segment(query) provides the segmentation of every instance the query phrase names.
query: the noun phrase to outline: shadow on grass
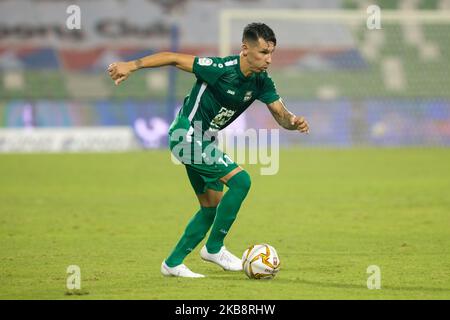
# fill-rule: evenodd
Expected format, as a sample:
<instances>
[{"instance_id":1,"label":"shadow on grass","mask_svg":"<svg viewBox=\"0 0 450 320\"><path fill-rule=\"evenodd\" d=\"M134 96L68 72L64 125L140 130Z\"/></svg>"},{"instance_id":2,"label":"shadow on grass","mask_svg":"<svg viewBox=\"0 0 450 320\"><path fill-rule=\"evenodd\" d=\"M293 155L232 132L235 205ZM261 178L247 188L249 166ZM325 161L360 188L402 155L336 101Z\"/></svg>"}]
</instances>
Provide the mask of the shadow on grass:
<instances>
[{"instance_id":1,"label":"shadow on grass","mask_svg":"<svg viewBox=\"0 0 450 320\"><path fill-rule=\"evenodd\" d=\"M328 288L332 287L334 288L357 289L364 289L368 290L366 286L362 285L358 285L339 283L325 282L313 281L297 279L296 280L280 279L287 283L292 281L298 283L320 287ZM450 294L450 288L427 287L421 286L403 286L405 287L397 286L385 286L381 285L381 290L386 290L409 291L433 292L446 292Z\"/></svg>"},{"instance_id":2,"label":"shadow on grass","mask_svg":"<svg viewBox=\"0 0 450 320\"><path fill-rule=\"evenodd\" d=\"M252 280L247 278L244 274L219 271L210 272L209 270L207 277L211 279L223 280L232 281L253 281L263 283L274 281L275 283L286 284L300 284L323 288L353 289L358 289L369 290L364 284L358 285L354 284L317 281L306 280L297 278L293 279L288 279L279 277L272 280ZM441 292L441 293L445 292L450 294L450 288L435 287L415 286L396 286L388 285L384 286L382 285L380 290L399 291L415 291L436 293ZM376 291L375 289L370 291Z\"/></svg>"}]
</instances>

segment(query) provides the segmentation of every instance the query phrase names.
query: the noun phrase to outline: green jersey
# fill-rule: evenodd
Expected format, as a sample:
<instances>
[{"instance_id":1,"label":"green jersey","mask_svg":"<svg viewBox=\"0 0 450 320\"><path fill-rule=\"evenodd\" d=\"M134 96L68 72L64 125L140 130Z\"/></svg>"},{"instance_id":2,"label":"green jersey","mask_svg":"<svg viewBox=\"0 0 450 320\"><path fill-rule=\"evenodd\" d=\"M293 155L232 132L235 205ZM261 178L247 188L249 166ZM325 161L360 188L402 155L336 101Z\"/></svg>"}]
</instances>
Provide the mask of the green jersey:
<instances>
[{"instance_id":1,"label":"green jersey","mask_svg":"<svg viewBox=\"0 0 450 320\"><path fill-rule=\"evenodd\" d=\"M183 106L171 126L170 131L180 128L189 129L193 130L194 122L196 127L201 123L202 133L209 131L216 132L226 127L231 123L253 103L256 99L266 104L270 104L280 98L276 90L274 83L267 72L253 73L248 77L244 76L240 68L240 57L236 55L222 58L218 57L196 57L193 66L193 72L197 79L190 93L184 100Z\"/></svg>"}]
</instances>

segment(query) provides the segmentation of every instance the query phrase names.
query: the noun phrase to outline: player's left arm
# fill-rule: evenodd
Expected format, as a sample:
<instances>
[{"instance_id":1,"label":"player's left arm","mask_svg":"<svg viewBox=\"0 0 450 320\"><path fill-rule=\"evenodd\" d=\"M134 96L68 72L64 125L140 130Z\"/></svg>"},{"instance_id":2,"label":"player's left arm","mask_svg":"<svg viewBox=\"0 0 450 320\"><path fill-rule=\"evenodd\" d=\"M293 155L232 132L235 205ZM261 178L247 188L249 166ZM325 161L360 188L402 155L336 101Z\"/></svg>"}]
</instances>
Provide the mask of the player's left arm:
<instances>
[{"instance_id":1,"label":"player's left arm","mask_svg":"<svg viewBox=\"0 0 450 320\"><path fill-rule=\"evenodd\" d=\"M297 130L303 133L309 133L309 124L303 116L299 117L295 115L287 109L283 102L281 98L267 105L271 113L279 125L288 130Z\"/></svg>"}]
</instances>

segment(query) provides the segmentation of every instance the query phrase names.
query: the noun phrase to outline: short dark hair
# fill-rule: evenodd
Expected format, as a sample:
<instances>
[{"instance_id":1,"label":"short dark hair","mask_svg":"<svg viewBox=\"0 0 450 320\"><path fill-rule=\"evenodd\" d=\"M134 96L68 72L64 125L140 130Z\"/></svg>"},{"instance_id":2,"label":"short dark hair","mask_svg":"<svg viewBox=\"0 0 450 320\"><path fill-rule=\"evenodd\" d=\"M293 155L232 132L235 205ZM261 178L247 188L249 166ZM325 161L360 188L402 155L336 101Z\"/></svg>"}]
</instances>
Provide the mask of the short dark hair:
<instances>
[{"instance_id":1,"label":"short dark hair","mask_svg":"<svg viewBox=\"0 0 450 320\"><path fill-rule=\"evenodd\" d=\"M273 31L270 27L263 23L249 23L244 29L243 33L242 42L246 41L258 41L259 38L261 38L267 42L273 42L275 47L276 43L276 39L275 35Z\"/></svg>"}]
</instances>

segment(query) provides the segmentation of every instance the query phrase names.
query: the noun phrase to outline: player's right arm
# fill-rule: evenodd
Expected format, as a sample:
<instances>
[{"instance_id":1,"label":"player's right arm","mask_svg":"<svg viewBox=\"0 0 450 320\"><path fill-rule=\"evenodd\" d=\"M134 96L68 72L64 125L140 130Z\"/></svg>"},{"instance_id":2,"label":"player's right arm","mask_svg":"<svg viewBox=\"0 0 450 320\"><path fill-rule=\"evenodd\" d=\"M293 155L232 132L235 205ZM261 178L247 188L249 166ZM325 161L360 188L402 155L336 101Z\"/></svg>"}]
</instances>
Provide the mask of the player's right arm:
<instances>
[{"instance_id":1,"label":"player's right arm","mask_svg":"<svg viewBox=\"0 0 450 320\"><path fill-rule=\"evenodd\" d=\"M171 65L187 72L193 72L194 56L185 54L169 52L162 52L156 54L147 56L136 60L125 62L115 62L109 65L108 70L110 76L114 81L116 85L127 79L130 74L135 71L142 68L153 68Z\"/></svg>"}]
</instances>

